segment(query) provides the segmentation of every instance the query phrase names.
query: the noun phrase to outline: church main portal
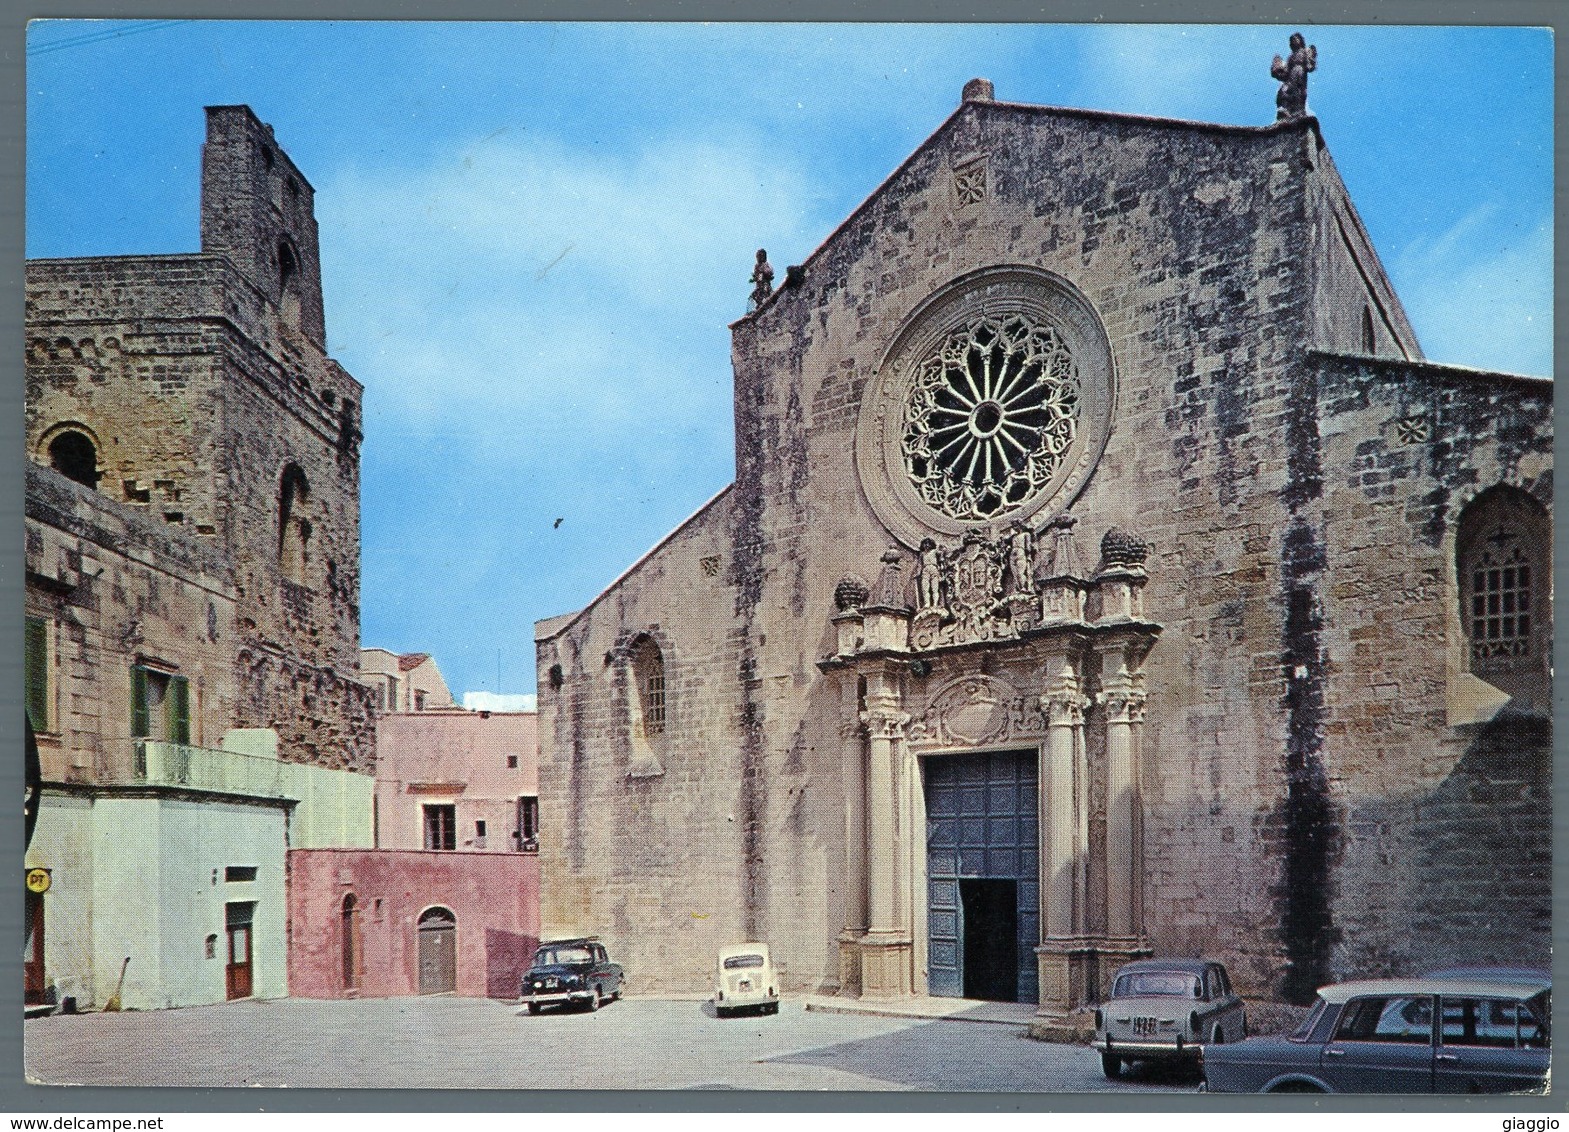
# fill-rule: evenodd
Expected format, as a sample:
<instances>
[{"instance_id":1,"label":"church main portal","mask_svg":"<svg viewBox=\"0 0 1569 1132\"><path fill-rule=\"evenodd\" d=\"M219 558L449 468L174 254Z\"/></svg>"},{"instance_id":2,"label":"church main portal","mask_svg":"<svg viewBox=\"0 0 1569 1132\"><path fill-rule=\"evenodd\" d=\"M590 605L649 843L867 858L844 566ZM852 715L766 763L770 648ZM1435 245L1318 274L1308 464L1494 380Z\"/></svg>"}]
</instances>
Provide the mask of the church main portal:
<instances>
[{"instance_id":1,"label":"church main portal","mask_svg":"<svg viewBox=\"0 0 1569 1132\"><path fill-rule=\"evenodd\" d=\"M928 949L928 986L929 994L1001 1001L1037 1002L1038 978L1035 949L1039 939L1039 908L1037 751L1028 751L928 756L922 759L925 779Z\"/></svg>"}]
</instances>

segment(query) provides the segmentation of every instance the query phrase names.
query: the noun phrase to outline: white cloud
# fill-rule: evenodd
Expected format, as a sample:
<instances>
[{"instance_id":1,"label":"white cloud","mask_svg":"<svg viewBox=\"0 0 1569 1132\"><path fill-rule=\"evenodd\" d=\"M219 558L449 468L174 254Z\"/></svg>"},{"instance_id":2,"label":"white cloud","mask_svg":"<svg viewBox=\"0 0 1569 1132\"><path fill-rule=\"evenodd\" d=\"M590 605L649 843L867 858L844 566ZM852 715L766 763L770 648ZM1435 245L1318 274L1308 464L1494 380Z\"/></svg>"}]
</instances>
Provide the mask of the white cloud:
<instances>
[{"instance_id":1,"label":"white cloud","mask_svg":"<svg viewBox=\"0 0 1569 1132\"><path fill-rule=\"evenodd\" d=\"M602 155L527 137L474 142L440 166L412 173L345 170L320 194L334 351L350 368L376 374L371 400L414 430L472 411L554 429L571 421L671 423L729 393L727 323L743 313L753 252L761 245L800 247L810 243L798 202L813 196L806 178L772 155L687 142L661 143L629 156Z\"/></svg>"},{"instance_id":2,"label":"white cloud","mask_svg":"<svg viewBox=\"0 0 1569 1132\"><path fill-rule=\"evenodd\" d=\"M1498 224L1501 207L1489 202L1473 209L1440 235L1413 240L1394 259L1392 278L1426 355L1434 361L1551 377L1553 357L1553 235L1551 222Z\"/></svg>"}]
</instances>

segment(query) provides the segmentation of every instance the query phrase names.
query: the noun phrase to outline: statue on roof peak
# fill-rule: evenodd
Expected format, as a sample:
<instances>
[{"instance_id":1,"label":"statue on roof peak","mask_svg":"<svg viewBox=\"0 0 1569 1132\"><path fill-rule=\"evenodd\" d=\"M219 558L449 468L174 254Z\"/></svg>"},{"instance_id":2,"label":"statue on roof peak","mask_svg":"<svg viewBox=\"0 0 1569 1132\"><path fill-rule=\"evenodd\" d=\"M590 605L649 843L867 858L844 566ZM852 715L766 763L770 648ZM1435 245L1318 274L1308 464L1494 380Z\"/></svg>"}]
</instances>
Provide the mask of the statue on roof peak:
<instances>
[{"instance_id":1,"label":"statue on roof peak","mask_svg":"<svg viewBox=\"0 0 1569 1132\"><path fill-rule=\"evenodd\" d=\"M1271 68L1271 75L1282 82L1276 97L1278 121L1307 115L1307 76L1316 69L1316 46L1308 45L1302 33L1293 33L1290 38L1290 56L1283 60L1278 54L1274 57Z\"/></svg>"}]
</instances>

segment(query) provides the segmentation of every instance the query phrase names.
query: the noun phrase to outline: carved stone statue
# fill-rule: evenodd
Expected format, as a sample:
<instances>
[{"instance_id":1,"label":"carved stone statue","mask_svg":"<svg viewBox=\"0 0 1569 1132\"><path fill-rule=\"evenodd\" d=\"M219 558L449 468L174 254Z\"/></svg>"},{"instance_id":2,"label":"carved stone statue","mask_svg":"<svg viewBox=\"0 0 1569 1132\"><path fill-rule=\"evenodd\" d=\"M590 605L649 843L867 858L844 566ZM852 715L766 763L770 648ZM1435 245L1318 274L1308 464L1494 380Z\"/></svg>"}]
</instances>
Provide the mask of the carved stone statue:
<instances>
[{"instance_id":1,"label":"carved stone statue","mask_svg":"<svg viewBox=\"0 0 1569 1132\"><path fill-rule=\"evenodd\" d=\"M1276 97L1277 121L1306 116L1308 75L1316 69L1316 46L1308 45L1301 33L1293 33L1289 41L1291 52L1285 61L1278 55L1272 60L1271 75L1282 82Z\"/></svg>"},{"instance_id":2,"label":"carved stone statue","mask_svg":"<svg viewBox=\"0 0 1569 1132\"><path fill-rule=\"evenodd\" d=\"M917 576L918 606L920 610L940 609L942 605L941 596L941 575L942 571L941 556L934 540L928 537L921 540L919 548L919 571Z\"/></svg>"},{"instance_id":3,"label":"carved stone statue","mask_svg":"<svg viewBox=\"0 0 1569 1132\"><path fill-rule=\"evenodd\" d=\"M1009 528L1009 568L1012 578L1012 593L1033 595L1033 550L1031 534L1025 523L1016 520Z\"/></svg>"},{"instance_id":4,"label":"carved stone statue","mask_svg":"<svg viewBox=\"0 0 1569 1132\"><path fill-rule=\"evenodd\" d=\"M755 311L771 294L773 287L774 271L767 259L766 249L758 249L754 268L749 281L754 285L748 301L748 313Z\"/></svg>"}]
</instances>

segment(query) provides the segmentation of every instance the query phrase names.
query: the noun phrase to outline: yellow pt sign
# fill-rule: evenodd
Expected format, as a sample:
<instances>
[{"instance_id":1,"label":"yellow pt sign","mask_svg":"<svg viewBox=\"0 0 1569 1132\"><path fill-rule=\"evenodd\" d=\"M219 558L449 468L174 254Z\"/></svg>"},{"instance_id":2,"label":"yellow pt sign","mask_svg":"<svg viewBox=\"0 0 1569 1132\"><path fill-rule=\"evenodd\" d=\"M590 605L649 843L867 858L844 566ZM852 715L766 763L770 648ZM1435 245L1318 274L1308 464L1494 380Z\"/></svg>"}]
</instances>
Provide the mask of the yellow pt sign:
<instances>
[{"instance_id":1,"label":"yellow pt sign","mask_svg":"<svg viewBox=\"0 0 1569 1132\"><path fill-rule=\"evenodd\" d=\"M52 881L51 870L44 868L33 868L26 871L26 887L28 891L39 894L47 892L51 886Z\"/></svg>"}]
</instances>

